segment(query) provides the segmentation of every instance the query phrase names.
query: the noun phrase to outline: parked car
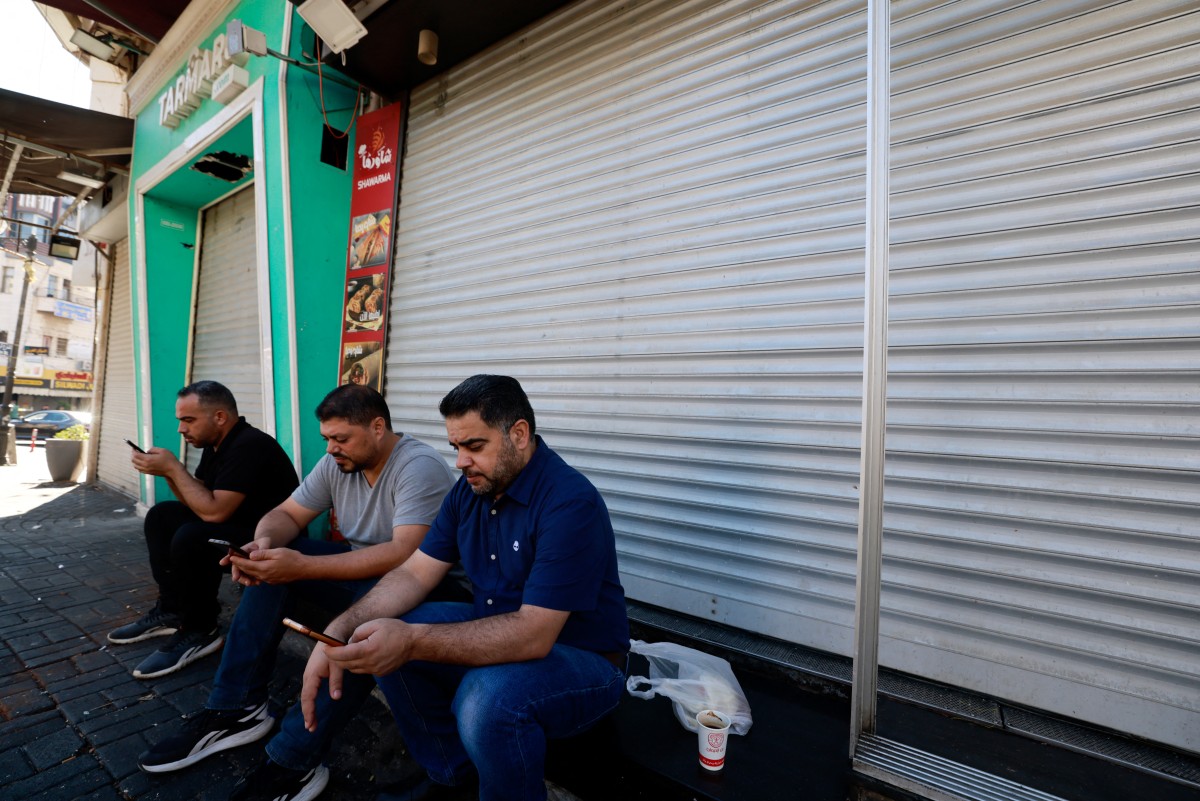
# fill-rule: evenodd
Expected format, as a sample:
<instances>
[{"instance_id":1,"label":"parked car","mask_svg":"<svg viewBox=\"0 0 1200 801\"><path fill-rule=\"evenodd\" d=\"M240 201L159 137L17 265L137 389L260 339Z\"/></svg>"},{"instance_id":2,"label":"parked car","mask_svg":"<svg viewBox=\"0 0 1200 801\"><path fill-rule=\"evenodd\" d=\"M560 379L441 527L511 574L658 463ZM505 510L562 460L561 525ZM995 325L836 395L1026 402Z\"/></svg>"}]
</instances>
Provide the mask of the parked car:
<instances>
[{"instance_id":1,"label":"parked car","mask_svg":"<svg viewBox=\"0 0 1200 801\"><path fill-rule=\"evenodd\" d=\"M13 422L15 433L18 438L29 438L33 430L37 429L39 439L43 439L53 437L55 433L75 425L83 425L90 429L91 415L86 413L80 413L56 410L44 410L34 412Z\"/></svg>"}]
</instances>

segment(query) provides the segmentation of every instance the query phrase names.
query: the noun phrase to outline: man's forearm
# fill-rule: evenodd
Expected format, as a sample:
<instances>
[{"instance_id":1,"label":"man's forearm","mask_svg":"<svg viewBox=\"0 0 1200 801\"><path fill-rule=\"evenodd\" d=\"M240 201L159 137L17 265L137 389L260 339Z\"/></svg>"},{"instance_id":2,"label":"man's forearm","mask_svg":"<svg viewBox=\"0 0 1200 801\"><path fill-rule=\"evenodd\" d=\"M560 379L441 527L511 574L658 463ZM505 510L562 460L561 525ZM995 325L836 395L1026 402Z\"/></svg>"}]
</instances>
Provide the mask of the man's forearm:
<instances>
[{"instance_id":1,"label":"man's forearm","mask_svg":"<svg viewBox=\"0 0 1200 801\"><path fill-rule=\"evenodd\" d=\"M315 571L312 577L323 580L354 580L380 577L397 567L412 553L413 548L404 543L393 541L375 544L343 553L313 556Z\"/></svg>"},{"instance_id":2,"label":"man's forearm","mask_svg":"<svg viewBox=\"0 0 1200 801\"><path fill-rule=\"evenodd\" d=\"M565 617L556 625L545 617L548 610L532 610L527 606L514 612L457 623L436 624L417 626L410 659L471 666L476 666L525 661L545 657L553 645Z\"/></svg>"},{"instance_id":3,"label":"man's forearm","mask_svg":"<svg viewBox=\"0 0 1200 801\"><path fill-rule=\"evenodd\" d=\"M388 573L364 596L330 623L325 631L343 640L347 639L359 625L370 620L395 617L411 610L425 598L426 591L412 574L401 567Z\"/></svg>"},{"instance_id":4,"label":"man's forearm","mask_svg":"<svg viewBox=\"0 0 1200 801\"><path fill-rule=\"evenodd\" d=\"M213 492L200 481L192 476L180 464L180 469L174 471L170 474L164 476L169 487L176 497L205 522L225 522L226 515L219 514L216 498Z\"/></svg>"},{"instance_id":5,"label":"man's forearm","mask_svg":"<svg viewBox=\"0 0 1200 801\"><path fill-rule=\"evenodd\" d=\"M256 527L254 539L268 538L271 543L270 547L284 547L299 535L300 525L288 514L279 508L274 508L262 517Z\"/></svg>"}]
</instances>

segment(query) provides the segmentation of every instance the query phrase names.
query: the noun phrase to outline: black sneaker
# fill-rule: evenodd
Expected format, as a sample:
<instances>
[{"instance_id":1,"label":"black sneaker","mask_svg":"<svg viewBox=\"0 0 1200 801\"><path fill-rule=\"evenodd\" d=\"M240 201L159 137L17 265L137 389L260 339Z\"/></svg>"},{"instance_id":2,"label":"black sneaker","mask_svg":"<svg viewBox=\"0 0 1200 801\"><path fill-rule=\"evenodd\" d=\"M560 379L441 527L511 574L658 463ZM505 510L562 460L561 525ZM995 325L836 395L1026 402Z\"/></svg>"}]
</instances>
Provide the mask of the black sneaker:
<instances>
[{"instance_id":1,"label":"black sneaker","mask_svg":"<svg viewBox=\"0 0 1200 801\"><path fill-rule=\"evenodd\" d=\"M274 718L269 715L266 702L240 711L218 711L206 709L187 717L180 733L153 746L139 757L139 766L142 770L153 773L169 772L187 767L215 753L259 740L268 734L274 726Z\"/></svg>"},{"instance_id":2,"label":"black sneaker","mask_svg":"<svg viewBox=\"0 0 1200 801\"><path fill-rule=\"evenodd\" d=\"M309 771L293 770L282 767L268 758L236 784L229 797L229 801L312 801L324 790L329 778L329 770L322 764Z\"/></svg>"},{"instance_id":3,"label":"black sneaker","mask_svg":"<svg viewBox=\"0 0 1200 801\"><path fill-rule=\"evenodd\" d=\"M147 657L135 668L132 674L135 678L142 679L155 678L172 673L203 657L220 649L223 644L223 639L214 628L211 632L189 632L181 630L172 635L164 646Z\"/></svg>"},{"instance_id":4,"label":"black sneaker","mask_svg":"<svg viewBox=\"0 0 1200 801\"><path fill-rule=\"evenodd\" d=\"M138 642L149 638L174 634L180 626L180 619L177 614L163 612L160 606L157 602L153 608L136 621L117 628L107 635L108 641L115 644L126 644Z\"/></svg>"}]
</instances>

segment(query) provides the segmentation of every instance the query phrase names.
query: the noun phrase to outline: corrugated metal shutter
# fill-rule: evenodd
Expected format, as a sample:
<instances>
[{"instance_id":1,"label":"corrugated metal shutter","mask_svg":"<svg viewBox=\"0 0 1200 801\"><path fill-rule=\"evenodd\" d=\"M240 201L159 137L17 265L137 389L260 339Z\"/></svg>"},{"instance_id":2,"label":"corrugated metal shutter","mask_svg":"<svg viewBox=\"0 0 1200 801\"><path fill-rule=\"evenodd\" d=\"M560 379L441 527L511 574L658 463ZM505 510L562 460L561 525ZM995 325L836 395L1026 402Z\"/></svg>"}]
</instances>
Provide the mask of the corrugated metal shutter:
<instances>
[{"instance_id":1,"label":"corrugated metal shutter","mask_svg":"<svg viewBox=\"0 0 1200 801\"><path fill-rule=\"evenodd\" d=\"M445 436L435 406L446 389L472 372L510 372L530 390L545 437L600 486L613 511L626 586L633 598L837 653L851 652L861 382L865 21L862 3L582 3L574 5L416 91L412 96L398 236L386 391L400 427L440 444ZM1197 431L1197 17L1170 3L996 5L972 1L894 5L892 294L882 662L887 665L1196 750L1198 683Z\"/></svg>"},{"instance_id":2,"label":"corrugated metal shutter","mask_svg":"<svg viewBox=\"0 0 1200 801\"><path fill-rule=\"evenodd\" d=\"M387 376L388 400L401 428L446 447L436 403L460 379L480 371L517 376L531 394L545 438L600 486L613 514L626 590L637 599L836 652L849 653L853 615L862 330L864 15L848 1L816 5L652 2L633 6L579 3L413 93L400 209Z\"/></svg>"},{"instance_id":3,"label":"corrugated metal shutter","mask_svg":"<svg viewBox=\"0 0 1200 801\"><path fill-rule=\"evenodd\" d=\"M262 347L260 332L256 245L255 194L252 187L241 190L204 211L195 319L191 380L216 380L228 387L234 395L240 412L252 426L263 428ZM186 461L191 472L199 464L199 450L188 448Z\"/></svg>"},{"instance_id":4,"label":"corrugated metal shutter","mask_svg":"<svg viewBox=\"0 0 1200 801\"><path fill-rule=\"evenodd\" d=\"M111 308L104 367L102 405L100 410L98 432L97 477L103 484L134 497L139 496L139 475L130 465L129 448L123 441L126 437L137 440L136 398L130 262L127 239L114 244L112 252Z\"/></svg>"},{"instance_id":5,"label":"corrugated metal shutter","mask_svg":"<svg viewBox=\"0 0 1200 801\"><path fill-rule=\"evenodd\" d=\"M1025 3L992 14L993 3L903 3L895 6L890 361L882 662L900 668L1194 750L1200 750L1200 429L1200 157L1200 17L1193 3Z\"/></svg>"}]
</instances>

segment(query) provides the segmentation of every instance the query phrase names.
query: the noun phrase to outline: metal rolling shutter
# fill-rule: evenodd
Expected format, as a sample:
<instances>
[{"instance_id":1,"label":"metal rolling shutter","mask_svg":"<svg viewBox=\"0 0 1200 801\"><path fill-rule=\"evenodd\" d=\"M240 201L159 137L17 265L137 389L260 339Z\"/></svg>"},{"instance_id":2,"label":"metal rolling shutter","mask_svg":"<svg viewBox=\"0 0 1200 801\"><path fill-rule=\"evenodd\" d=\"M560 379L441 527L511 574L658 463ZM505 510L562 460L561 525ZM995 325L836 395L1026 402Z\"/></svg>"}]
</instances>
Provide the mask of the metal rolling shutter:
<instances>
[{"instance_id":1,"label":"metal rolling shutter","mask_svg":"<svg viewBox=\"0 0 1200 801\"><path fill-rule=\"evenodd\" d=\"M106 485L136 498L139 494L139 475L130 464L128 447L122 440L126 437L137 440L136 398L130 264L127 239L114 244L112 256L113 273L110 294L111 309L103 378L104 383L98 430L97 478Z\"/></svg>"},{"instance_id":2,"label":"metal rolling shutter","mask_svg":"<svg viewBox=\"0 0 1200 801\"><path fill-rule=\"evenodd\" d=\"M252 186L241 190L204 211L195 318L191 380L216 380L228 387L236 399L240 413L252 425L263 429L262 355L256 255L255 196ZM199 451L188 447L187 464L193 472L199 461Z\"/></svg>"},{"instance_id":3,"label":"metal rolling shutter","mask_svg":"<svg viewBox=\"0 0 1200 801\"><path fill-rule=\"evenodd\" d=\"M400 427L446 448L436 403L460 379L481 371L518 376L530 394L546 440L599 486L613 515L626 591L636 599L840 653L850 652L853 617L862 330L864 15L851 3L650 2L631 6L586 1L568 8L412 94L400 209L387 376L388 401Z\"/></svg>"},{"instance_id":4,"label":"metal rolling shutter","mask_svg":"<svg viewBox=\"0 0 1200 801\"><path fill-rule=\"evenodd\" d=\"M527 385L548 441L595 480L612 508L630 597L840 654L851 650L861 380L865 19L861 3L581 3L504 42L412 95L400 215L387 373L388 400L401 428L441 444L436 402L458 379L475 372L509 372ZM1197 17L1176 3L1026 3L1010 7L968 0L894 5L892 290L882 663L1197 751L1198 694L1197 401Z\"/></svg>"},{"instance_id":5,"label":"metal rolling shutter","mask_svg":"<svg viewBox=\"0 0 1200 801\"><path fill-rule=\"evenodd\" d=\"M984 2L897 4L894 28L892 258L882 660L885 664L1200 752L1200 547L1196 510L1200 504L1200 269L1200 145L1200 15L1193 4L1149 0L1135 3L1030 3L1002 9Z\"/></svg>"}]
</instances>

